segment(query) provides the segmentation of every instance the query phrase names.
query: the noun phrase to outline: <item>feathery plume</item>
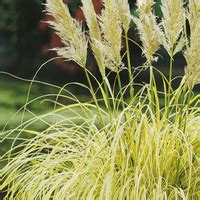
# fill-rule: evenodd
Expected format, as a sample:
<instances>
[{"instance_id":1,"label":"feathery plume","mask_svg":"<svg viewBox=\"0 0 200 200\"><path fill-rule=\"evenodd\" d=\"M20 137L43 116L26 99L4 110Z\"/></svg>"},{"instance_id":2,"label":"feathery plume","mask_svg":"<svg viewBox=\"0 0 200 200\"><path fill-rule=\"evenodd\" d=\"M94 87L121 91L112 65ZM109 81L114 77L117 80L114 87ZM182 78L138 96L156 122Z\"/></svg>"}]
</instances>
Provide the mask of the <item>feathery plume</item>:
<instances>
[{"instance_id":1,"label":"feathery plume","mask_svg":"<svg viewBox=\"0 0 200 200\"><path fill-rule=\"evenodd\" d=\"M92 38L99 39L97 40L101 39L101 33L99 25L95 11L92 1L93 0L82 0L82 6L83 4L82 8L84 15L86 19L87 24L90 32L90 37Z\"/></svg>"},{"instance_id":2,"label":"feathery plume","mask_svg":"<svg viewBox=\"0 0 200 200\"><path fill-rule=\"evenodd\" d=\"M189 45L187 49L185 50L184 55L187 63L187 67L185 68L185 72L187 85L190 90L197 84L200 83L200 14L198 10L200 7L200 0L191 0L189 3L189 8L188 17L190 28L190 34Z\"/></svg>"},{"instance_id":3,"label":"feathery plume","mask_svg":"<svg viewBox=\"0 0 200 200\"><path fill-rule=\"evenodd\" d=\"M130 8L128 2L128 0L117 0L118 10L118 15L119 19L121 22L122 26L126 33L127 31L128 33L129 27L131 20L130 16L131 16L130 12Z\"/></svg>"},{"instance_id":4,"label":"feathery plume","mask_svg":"<svg viewBox=\"0 0 200 200\"><path fill-rule=\"evenodd\" d=\"M115 0L103 0L103 3L105 8L102 12L101 16L99 16L101 31L102 29L102 41L98 42L97 43L100 49L101 49L104 54L105 60L103 65L113 71L117 72L120 66L122 65L121 60L121 53L120 55L121 49L121 36L122 32L121 23L119 19L118 12L118 5Z\"/></svg>"},{"instance_id":5,"label":"feathery plume","mask_svg":"<svg viewBox=\"0 0 200 200\"><path fill-rule=\"evenodd\" d=\"M133 17L133 20L135 23L139 32L140 38L142 42L143 52L143 53L149 61L155 60L155 58L153 56L159 48L162 42L162 33L158 24L157 24L155 15L152 12L152 7L154 3L154 1L150 0L138 1L138 8L139 18Z\"/></svg>"},{"instance_id":6,"label":"feathery plume","mask_svg":"<svg viewBox=\"0 0 200 200\"><path fill-rule=\"evenodd\" d=\"M65 46L60 48L56 48L53 50L56 50L59 56L61 56L67 60L72 60L79 64L80 66L85 67L86 63L87 51L87 42L86 37L83 31L82 32L82 27L80 23L71 17L68 7L64 4L62 0L47 0L46 6L46 10L48 14L52 15L54 17L54 21L49 21L48 23L55 29L57 34L61 39L63 43Z\"/></svg>"},{"instance_id":7,"label":"feathery plume","mask_svg":"<svg viewBox=\"0 0 200 200\"><path fill-rule=\"evenodd\" d=\"M146 14L150 14L152 10L152 6L154 5L154 0L137 0L137 4L138 10L140 13Z\"/></svg>"},{"instance_id":8,"label":"feathery plume","mask_svg":"<svg viewBox=\"0 0 200 200\"><path fill-rule=\"evenodd\" d=\"M93 53L95 57L102 77L105 77L104 56L103 52L100 47L99 49L99 44L102 39L101 32L95 11L93 4L91 0L82 0L82 8L89 30L90 39L90 43Z\"/></svg>"},{"instance_id":9,"label":"feathery plume","mask_svg":"<svg viewBox=\"0 0 200 200\"><path fill-rule=\"evenodd\" d=\"M101 73L102 77L105 77L105 67L106 67L113 71L117 72L118 68L121 64L121 53L120 55L121 47L121 36L122 30L121 26L125 22L124 27L129 25L127 21L121 22L119 18L118 4L116 0L103 0L104 8L100 16L97 16L95 13L94 7L91 0L82 0L83 7L83 11L89 28L90 38L90 42L92 49L94 55L97 61L98 66Z\"/></svg>"},{"instance_id":10,"label":"feathery plume","mask_svg":"<svg viewBox=\"0 0 200 200\"><path fill-rule=\"evenodd\" d=\"M185 21L185 10L183 4L184 4L182 0L162 0L162 2L161 9L163 14L162 25L164 32L163 45L167 51L170 56L173 56L183 48L185 41L184 37L181 37L181 33L182 34Z\"/></svg>"},{"instance_id":11,"label":"feathery plume","mask_svg":"<svg viewBox=\"0 0 200 200\"><path fill-rule=\"evenodd\" d=\"M188 8L189 6L189 13L187 13L187 16L190 24L190 28L193 30L195 29L196 25L200 20L200 0L190 0L189 3Z\"/></svg>"}]
</instances>

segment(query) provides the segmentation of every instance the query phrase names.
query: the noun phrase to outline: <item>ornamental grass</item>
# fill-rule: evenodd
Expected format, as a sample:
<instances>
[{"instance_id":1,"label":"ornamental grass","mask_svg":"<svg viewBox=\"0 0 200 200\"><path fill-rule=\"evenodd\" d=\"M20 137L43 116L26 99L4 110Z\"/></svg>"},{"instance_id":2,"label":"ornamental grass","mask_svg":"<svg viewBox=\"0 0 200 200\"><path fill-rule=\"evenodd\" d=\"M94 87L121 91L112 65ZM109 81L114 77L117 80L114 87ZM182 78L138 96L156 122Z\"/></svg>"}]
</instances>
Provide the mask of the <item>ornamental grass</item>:
<instances>
[{"instance_id":1,"label":"ornamental grass","mask_svg":"<svg viewBox=\"0 0 200 200\"><path fill-rule=\"evenodd\" d=\"M96 14L91 0L82 0L82 8L87 22L88 30L80 23L71 17L68 7L60 0L46 0L46 10L55 20L48 23L54 28L64 44L62 48L53 49L66 60L72 60L79 64L81 68L85 73L88 86L76 82L77 87L88 90L91 95L91 101L83 102L67 90L67 86L63 86L52 103L55 105L52 111L42 115L36 115L32 119L23 122L14 129L1 133L2 142L7 139L15 132L17 135L10 150L1 159L7 162L1 171L1 184L0 189L6 193L5 200L97 200L152 200L180 200L196 200L200 199L200 121L199 94L193 93L194 86L200 82L200 23L199 16L200 0L192 0L187 4L182 1L162 0L161 9L163 13L162 19L158 20L153 7L155 3L153 0L137 0L137 17L131 16L128 0L102 0L103 9L100 15ZM140 68L133 68L131 60L135 53L129 51L129 44L132 40L127 36L131 20L135 25L142 43L141 48L146 61L143 67L150 69L149 83L138 84L134 79ZM186 59L185 73L176 89L172 87L173 81L174 56L177 52L182 53ZM169 75L165 76L159 70L153 66L157 59L157 51L161 48L165 48L170 57ZM88 46L90 46L97 61L102 80L100 82L86 67ZM120 77L121 71L127 71L129 83L123 87ZM115 85L110 84L107 68L117 75ZM39 131L31 128L32 123L44 123L46 128ZM162 77L162 89L158 88L155 71L159 72ZM70 99L73 103L69 105L62 104L56 100L60 97ZM30 135L32 139L25 139L17 145L14 144L19 140L22 133ZM122 41L123 37L126 45L126 53L122 55ZM98 86L97 90L93 85L91 80L95 81ZM127 61L125 66L122 60L125 56ZM49 118L54 119L50 123ZM135 90L136 84L139 89Z\"/></svg>"}]
</instances>

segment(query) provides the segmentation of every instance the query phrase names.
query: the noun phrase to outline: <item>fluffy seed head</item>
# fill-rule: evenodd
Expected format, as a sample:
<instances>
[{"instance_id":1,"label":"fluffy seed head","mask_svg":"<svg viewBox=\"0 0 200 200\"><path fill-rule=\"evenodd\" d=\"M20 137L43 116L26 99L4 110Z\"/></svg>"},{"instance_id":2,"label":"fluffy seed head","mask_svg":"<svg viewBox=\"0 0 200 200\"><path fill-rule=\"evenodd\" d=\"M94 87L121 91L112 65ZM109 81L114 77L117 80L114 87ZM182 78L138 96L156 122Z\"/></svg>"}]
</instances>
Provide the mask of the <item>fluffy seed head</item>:
<instances>
[{"instance_id":1,"label":"fluffy seed head","mask_svg":"<svg viewBox=\"0 0 200 200\"><path fill-rule=\"evenodd\" d=\"M190 0L189 3L189 7L188 5L189 9L188 16L187 15L190 25L190 29L194 30L196 26L196 25L200 20L200 0Z\"/></svg>"},{"instance_id":2,"label":"fluffy seed head","mask_svg":"<svg viewBox=\"0 0 200 200\"><path fill-rule=\"evenodd\" d=\"M130 14L131 16L130 12L130 8L128 2L128 0L117 0L118 8L118 12L119 20L120 20L124 30L126 31L124 32L128 32L129 26L131 21Z\"/></svg>"},{"instance_id":3,"label":"fluffy seed head","mask_svg":"<svg viewBox=\"0 0 200 200\"><path fill-rule=\"evenodd\" d=\"M183 6L183 1L181 0L162 0L162 5L161 7L163 15L162 24L162 26L164 30L165 36L163 42L163 44L170 56L173 52L173 56L174 55L181 50L184 45L184 40L182 36L180 40L179 41L180 36L183 31L183 29L185 21L185 10Z\"/></svg>"},{"instance_id":4,"label":"fluffy seed head","mask_svg":"<svg viewBox=\"0 0 200 200\"><path fill-rule=\"evenodd\" d=\"M105 77L104 57L103 53L99 47L99 41L103 40L102 39L101 32L99 25L99 24L92 1L90 0L82 0L83 7L82 8L89 30L90 39L90 43L92 50L97 62L99 69L101 73L102 77Z\"/></svg>"},{"instance_id":5,"label":"fluffy seed head","mask_svg":"<svg viewBox=\"0 0 200 200\"><path fill-rule=\"evenodd\" d=\"M129 11L127 0L123 0L122 5L123 6L119 6L120 1L114 0L102 0L104 7L100 16L97 16L95 13L94 7L91 0L82 0L83 7L83 11L89 28L90 38L90 42L92 49L94 55L97 61L98 66L102 76L105 77L105 66L111 70L116 72L121 64L121 53L120 55L121 47L121 41L122 25L127 31L129 26L130 20L128 17Z\"/></svg>"},{"instance_id":6,"label":"fluffy seed head","mask_svg":"<svg viewBox=\"0 0 200 200\"><path fill-rule=\"evenodd\" d=\"M137 0L137 4L139 12L147 14L151 13L152 9L152 7L154 4L154 0Z\"/></svg>"},{"instance_id":7,"label":"fluffy seed head","mask_svg":"<svg viewBox=\"0 0 200 200\"><path fill-rule=\"evenodd\" d=\"M162 40L162 33L158 24L157 24L155 15L152 12L152 7L149 7L151 4L151 6L155 3L152 1L145 1L138 5L139 6L138 8L139 18L133 18L139 32L140 38L142 42L143 49L143 53L147 58L149 61L154 59L153 56L159 48L161 44ZM148 7L148 11L147 13L147 9L144 9L145 6Z\"/></svg>"},{"instance_id":8,"label":"fluffy seed head","mask_svg":"<svg viewBox=\"0 0 200 200\"><path fill-rule=\"evenodd\" d=\"M194 86L196 84L200 83L200 13L198 10L200 5L200 1L198 0L191 0L189 3L189 8L188 17L190 28L190 36L189 45L184 54L187 63L187 67L185 68L185 72L187 84L189 89L191 90Z\"/></svg>"},{"instance_id":9,"label":"fluffy seed head","mask_svg":"<svg viewBox=\"0 0 200 200\"><path fill-rule=\"evenodd\" d=\"M82 5L83 5L82 9L85 17L86 19L87 24L90 32L90 37L92 38L99 39L101 38L101 34L100 29L97 18L94 7L92 1L93 0L82 0Z\"/></svg>"},{"instance_id":10,"label":"fluffy seed head","mask_svg":"<svg viewBox=\"0 0 200 200\"><path fill-rule=\"evenodd\" d=\"M121 53L120 55L121 47L121 36L122 32L121 23L119 19L118 12L118 5L115 0L104 0L103 3L105 8L102 12L101 16L99 16L101 30L102 32L102 41L99 41L99 46L104 54L105 60L104 66L108 68L113 71L117 72L119 67L122 63L121 62Z\"/></svg>"},{"instance_id":11,"label":"fluffy seed head","mask_svg":"<svg viewBox=\"0 0 200 200\"><path fill-rule=\"evenodd\" d=\"M48 14L52 15L54 17L54 21L50 21L48 22L56 31L56 32L61 39L64 45L65 46L61 48L57 48L53 49L56 50L58 54L67 60L72 60L79 64L80 66L84 67L86 63L87 51L87 41L84 33L83 33L81 24L77 21L71 17L68 7L64 4L62 0L47 0L46 6L46 10Z\"/></svg>"}]
</instances>

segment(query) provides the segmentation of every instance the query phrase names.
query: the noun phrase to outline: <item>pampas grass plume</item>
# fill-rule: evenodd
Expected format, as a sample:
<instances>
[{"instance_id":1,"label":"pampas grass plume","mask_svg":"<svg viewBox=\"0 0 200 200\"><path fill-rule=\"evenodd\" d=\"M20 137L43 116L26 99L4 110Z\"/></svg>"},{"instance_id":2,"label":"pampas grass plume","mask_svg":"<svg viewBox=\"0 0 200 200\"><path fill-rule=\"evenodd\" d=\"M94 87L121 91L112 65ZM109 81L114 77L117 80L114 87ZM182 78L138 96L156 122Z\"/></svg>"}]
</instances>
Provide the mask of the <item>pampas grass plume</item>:
<instances>
[{"instance_id":1,"label":"pampas grass plume","mask_svg":"<svg viewBox=\"0 0 200 200\"><path fill-rule=\"evenodd\" d=\"M61 39L64 45L64 47L55 48L54 50L56 50L59 56L63 57L67 60L72 60L79 64L80 66L85 67L87 54L87 41L84 32L82 31L82 27L80 23L71 17L68 7L64 4L62 0L47 0L46 6L46 10L48 14L52 15L54 17L54 21L50 21L48 22L56 31L56 32Z\"/></svg>"},{"instance_id":2,"label":"pampas grass plume","mask_svg":"<svg viewBox=\"0 0 200 200\"><path fill-rule=\"evenodd\" d=\"M93 38L97 39L97 40L101 39L101 33L99 25L95 11L92 1L93 0L82 0L82 9L84 13L84 15L86 19L87 24L89 28L90 33L90 37Z\"/></svg>"},{"instance_id":3,"label":"pampas grass plume","mask_svg":"<svg viewBox=\"0 0 200 200\"><path fill-rule=\"evenodd\" d=\"M161 8L163 15L162 21L162 25L164 32L163 44L169 55L172 56L176 54L178 52L182 50L185 41L183 37L180 38L181 34L183 33L183 29L185 21L185 13L184 4L182 0L162 0L162 4Z\"/></svg>"},{"instance_id":4,"label":"pampas grass plume","mask_svg":"<svg viewBox=\"0 0 200 200\"><path fill-rule=\"evenodd\" d=\"M142 13L148 14L151 13L152 9L152 7L154 4L154 0L137 0L137 2L138 10Z\"/></svg>"},{"instance_id":5,"label":"pampas grass plume","mask_svg":"<svg viewBox=\"0 0 200 200\"><path fill-rule=\"evenodd\" d=\"M200 0L190 0L189 3L188 7L189 9L189 13L188 11L187 15L190 25L191 30L194 30L195 29L197 24L199 23L200 19Z\"/></svg>"},{"instance_id":6,"label":"pampas grass plume","mask_svg":"<svg viewBox=\"0 0 200 200\"><path fill-rule=\"evenodd\" d=\"M143 53L147 58L150 61L154 60L154 58L153 56L159 48L162 42L162 33L159 26L156 21L156 17L152 12L152 7L154 3L154 1L147 0L145 1L138 1L138 8L139 18L134 17L133 19L137 27L143 47L142 46Z\"/></svg>"},{"instance_id":7,"label":"pampas grass plume","mask_svg":"<svg viewBox=\"0 0 200 200\"><path fill-rule=\"evenodd\" d=\"M188 22L189 20L190 30L190 36L189 45L184 54L187 63L187 67L185 68L186 80L188 87L191 91L195 84L196 84L200 83L200 13L198 9L199 9L200 5L200 1L198 0L191 0L189 3Z\"/></svg>"},{"instance_id":8,"label":"pampas grass plume","mask_svg":"<svg viewBox=\"0 0 200 200\"><path fill-rule=\"evenodd\" d=\"M105 60L104 66L108 68L113 71L117 72L122 63L121 62L121 53L120 55L121 49L121 40L122 30L121 25L118 14L118 5L116 1L114 0L103 0L103 3L105 8L102 12L101 16L99 17L100 21L101 31L102 29L103 40L101 44L99 44L100 49L101 47L102 52L104 52Z\"/></svg>"},{"instance_id":9,"label":"pampas grass plume","mask_svg":"<svg viewBox=\"0 0 200 200\"><path fill-rule=\"evenodd\" d=\"M124 32L128 32L129 27L131 20L130 8L128 2L128 0L117 0L118 8L118 12L119 18L123 27L123 29L126 31Z\"/></svg>"},{"instance_id":10,"label":"pampas grass plume","mask_svg":"<svg viewBox=\"0 0 200 200\"><path fill-rule=\"evenodd\" d=\"M95 10L93 4L91 0L82 0L82 9L89 29L90 43L92 50L97 62L102 77L105 77L105 71L104 62L105 58L103 52L99 46L99 44L101 44L102 39L101 32L97 15L96 16Z\"/></svg>"}]
</instances>

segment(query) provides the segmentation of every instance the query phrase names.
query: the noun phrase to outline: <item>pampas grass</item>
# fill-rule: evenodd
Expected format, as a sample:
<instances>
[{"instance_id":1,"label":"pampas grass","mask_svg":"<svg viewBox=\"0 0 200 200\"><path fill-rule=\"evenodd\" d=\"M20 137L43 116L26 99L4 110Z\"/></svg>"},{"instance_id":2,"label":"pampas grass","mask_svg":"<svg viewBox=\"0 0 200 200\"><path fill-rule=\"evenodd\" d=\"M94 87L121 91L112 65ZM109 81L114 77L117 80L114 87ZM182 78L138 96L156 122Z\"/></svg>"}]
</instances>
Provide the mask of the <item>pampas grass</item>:
<instances>
[{"instance_id":1,"label":"pampas grass","mask_svg":"<svg viewBox=\"0 0 200 200\"><path fill-rule=\"evenodd\" d=\"M159 25L153 10L154 1L144 0L137 3L139 14L138 18L134 18L142 43L142 50L147 59L147 64L151 69L151 75L150 84L142 84L137 92L130 91L131 100L125 101L124 94L134 83L130 76L132 70L130 62L131 53L128 48L128 39L127 34L130 21L130 11L127 1L123 1L123 8L117 9L120 1L110 0L103 1L105 7L100 15L96 15L91 1L82 0L84 12L89 29L89 36L85 36L81 25L71 18L68 10L61 0L47 0L47 11L54 16L55 21L49 23L54 27L66 46L68 52L74 52L64 55L58 49L58 54L68 59L76 61L84 70L90 87L76 83L91 93L91 102L81 102L72 94L67 92L65 87L61 88L54 103L54 110L43 115L34 117L30 120L21 124L13 130L2 133L1 137L4 141L15 131L20 139L20 133L26 133L32 136L32 139L25 140L18 146L13 145L10 151L1 158L8 162L1 171L2 179L0 189L6 192L5 200L31 200L35 199L40 200L96 199L107 200L114 200L163 199L167 200L192 199L196 200L200 198L200 123L199 94L195 95L192 90L195 84L199 83L199 75L192 73L193 69L199 70L198 48L200 43L195 42L198 38L199 23L189 16L191 35L187 38L185 33L184 38L188 44L184 54L187 62L186 73L179 86L174 90L171 85L172 79L168 79L160 72L163 78L163 91L158 91L152 65L153 57L161 45L171 51L170 73L172 73L172 57L178 48L185 22L182 25L185 10L181 1L163 1L162 9L164 17ZM85 68L86 58L87 41L90 42L102 76L104 86ZM121 49L121 40L123 28L125 32L129 78L129 84L123 88L120 78L120 73L122 64ZM105 71L106 67L116 72L119 93L110 84ZM30 125L38 121L45 124L46 128L41 131L33 130ZM60 97L74 100L72 105L63 105L56 100ZM98 86L99 95L98 99L90 80L92 76ZM189 3L189 15L195 15L190 9L195 4ZM182 20L173 22L173 16L177 15ZM160 96L164 96L164 106L160 101ZM48 118L53 116L55 120L49 123ZM177 28L176 32L172 29L168 30L171 26ZM80 49L75 47L83 44Z\"/></svg>"},{"instance_id":2,"label":"pampas grass","mask_svg":"<svg viewBox=\"0 0 200 200\"><path fill-rule=\"evenodd\" d=\"M184 38L180 36L183 32L183 28L185 23L185 15L184 2L181 0L173 1L175 0L162 0L162 4L161 8L163 15L162 26L165 33L164 36L163 44L169 55L172 57L178 52L181 51L184 45Z\"/></svg>"},{"instance_id":3,"label":"pampas grass","mask_svg":"<svg viewBox=\"0 0 200 200\"><path fill-rule=\"evenodd\" d=\"M55 20L53 21L49 21L49 24L55 29L57 34L58 34L65 46L61 48L56 48L57 53L61 56L67 60L72 60L78 63L80 66L85 67L86 63L87 51L87 40L85 35L83 31L82 30L82 25L71 17L68 7L60 0L49 0L47 4L46 5L47 13L53 16Z\"/></svg>"},{"instance_id":4,"label":"pampas grass","mask_svg":"<svg viewBox=\"0 0 200 200\"><path fill-rule=\"evenodd\" d=\"M193 87L200 82L200 74L199 70L200 62L200 57L199 59L200 51L199 47L200 39L200 15L198 10L197 12L197 10L200 5L200 1L190 1L189 6L188 19L190 27L190 36L189 45L185 51L185 57L187 64L187 66L185 70L187 83L187 84L191 91Z\"/></svg>"},{"instance_id":5,"label":"pampas grass","mask_svg":"<svg viewBox=\"0 0 200 200\"><path fill-rule=\"evenodd\" d=\"M133 19L136 25L140 36L140 40L142 41L143 47L142 46L143 53L146 57L149 63L155 60L154 55L158 50L160 47L162 43L162 33L160 28L158 24L157 25L156 16L152 13L153 5L153 0L151 3L147 2L146 3L144 2L140 4L138 3L138 9L139 16L138 18L134 17Z\"/></svg>"}]
</instances>

